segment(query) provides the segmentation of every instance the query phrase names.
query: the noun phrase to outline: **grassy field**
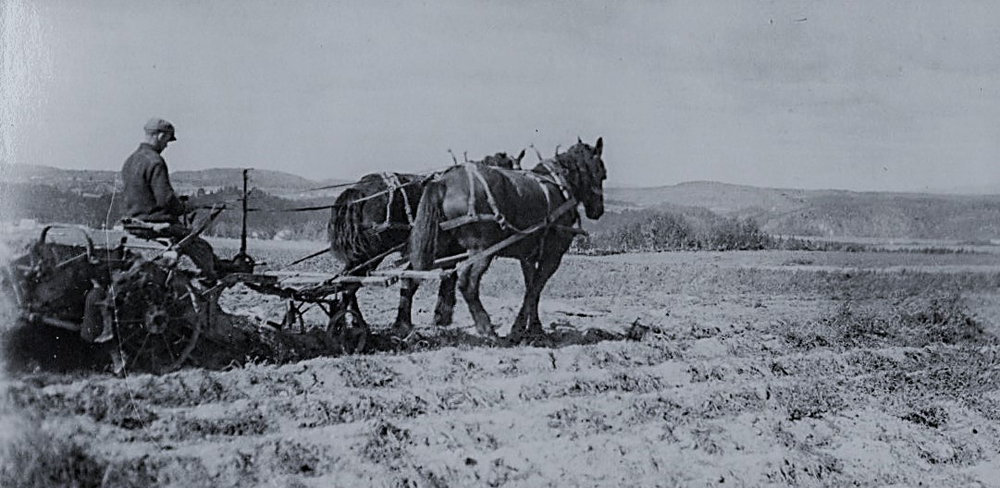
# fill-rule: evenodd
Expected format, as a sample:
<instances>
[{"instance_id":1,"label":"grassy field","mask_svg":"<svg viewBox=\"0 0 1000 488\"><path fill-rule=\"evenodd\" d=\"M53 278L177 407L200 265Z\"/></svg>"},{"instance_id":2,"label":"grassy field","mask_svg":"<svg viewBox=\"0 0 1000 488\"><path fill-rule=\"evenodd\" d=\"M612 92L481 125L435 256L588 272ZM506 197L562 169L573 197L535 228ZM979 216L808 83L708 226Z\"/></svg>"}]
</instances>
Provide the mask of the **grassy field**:
<instances>
[{"instance_id":1,"label":"grassy field","mask_svg":"<svg viewBox=\"0 0 1000 488\"><path fill-rule=\"evenodd\" d=\"M472 330L469 314L460 299L454 327L441 331L430 326L434 286L421 287L414 316L424 336L443 338L405 352L317 358L280 364L262 360L223 370L189 369L163 376L29 373L8 378L0 485L57 486L76 480L79 486L782 486L1000 486L1000 341L1000 262L993 253L763 252L625 254L601 257L568 256L542 296L541 316L552 337L552 347L488 347L459 339ZM498 260L483 282L484 303L504 335L515 315L523 288L517 264ZM223 297L222 306L252 325L283 312L283 302L235 287ZM397 288L367 288L359 294L367 319L386 328L395 316ZM257 253L276 267L318 248L315 243L269 244ZM320 260L306 268L334 272L337 263ZM319 313L307 315L310 327L323 325ZM590 341L577 340L591 328Z\"/></svg>"}]
</instances>

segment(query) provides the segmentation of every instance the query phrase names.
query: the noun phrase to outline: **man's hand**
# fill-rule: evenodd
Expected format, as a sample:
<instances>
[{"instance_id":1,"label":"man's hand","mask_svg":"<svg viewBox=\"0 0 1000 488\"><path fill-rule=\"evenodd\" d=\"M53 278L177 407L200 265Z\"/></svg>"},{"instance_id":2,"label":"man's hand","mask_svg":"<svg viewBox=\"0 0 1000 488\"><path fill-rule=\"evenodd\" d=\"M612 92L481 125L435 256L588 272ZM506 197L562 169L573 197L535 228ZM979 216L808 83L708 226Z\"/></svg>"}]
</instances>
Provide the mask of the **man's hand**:
<instances>
[{"instance_id":1,"label":"man's hand","mask_svg":"<svg viewBox=\"0 0 1000 488\"><path fill-rule=\"evenodd\" d=\"M194 213L198 210L199 207L193 206L189 203L190 197L186 195L182 195L177 197L183 208L183 215L190 215Z\"/></svg>"}]
</instances>

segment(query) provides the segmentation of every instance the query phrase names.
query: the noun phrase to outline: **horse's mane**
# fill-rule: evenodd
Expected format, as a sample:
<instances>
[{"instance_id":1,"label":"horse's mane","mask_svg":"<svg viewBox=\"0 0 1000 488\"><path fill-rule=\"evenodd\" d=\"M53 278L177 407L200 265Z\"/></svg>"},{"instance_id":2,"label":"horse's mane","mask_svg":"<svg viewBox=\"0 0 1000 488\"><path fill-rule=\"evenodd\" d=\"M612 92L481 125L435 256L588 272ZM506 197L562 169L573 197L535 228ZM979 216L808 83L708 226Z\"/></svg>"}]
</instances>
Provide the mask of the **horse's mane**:
<instances>
[{"instance_id":1,"label":"horse's mane","mask_svg":"<svg viewBox=\"0 0 1000 488\"><path fill-rule=\"evenodd\" d=\"M367 221L362 209L366 203L384 207L388 202L388 186L381 173L372 173L364 176L354 185L347 189L338 196L334 204L328 226L328 235L334 255L348 259L359 256L365 256L382 251L381 235L373 231L374 226L380 223ZM393 173L403 185L420 184L425 177L420 175L401 173ZM400 205L404 199L398 199ZM387 214L386 219L391 218Z\"/></svg>"},{"instance_id":2,"label":"horse's mane","mask_svg":"<svg viewBox=\"0 0 1000 488\"><path fill-rule=\"evenodd\" d=\"M573 173L578 169L579 165L574 163L582 159L580 153L587 147L585 143L578 143L561 153L557 153L554 157L543 160L536 164L530 171L540 174L550 174L551 171L549 165L554 166L568 175Z\"/></svg>"}]
</instances>

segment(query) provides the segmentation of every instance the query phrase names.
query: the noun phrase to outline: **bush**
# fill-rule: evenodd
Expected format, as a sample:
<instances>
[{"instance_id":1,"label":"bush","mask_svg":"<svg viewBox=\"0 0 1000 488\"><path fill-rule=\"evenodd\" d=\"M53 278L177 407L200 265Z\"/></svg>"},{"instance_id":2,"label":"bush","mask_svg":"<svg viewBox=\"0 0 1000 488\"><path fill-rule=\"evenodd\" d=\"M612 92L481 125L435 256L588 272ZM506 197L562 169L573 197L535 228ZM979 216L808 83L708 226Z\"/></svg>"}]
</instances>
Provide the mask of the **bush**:
<instances>
[{"instance_id":1,"label":"bush","mask_svg":"<svg viewBox=\"0 0 1000 488\"><path fill-rule=\"evenodd\" d=\"M751 219L723 218L711 223L708 229L699 236L698 242L703 243L703 247L710 250L760 250L773 247L773 238L761 231L757 223Z\"/></svg>"},{"instance_id":2,"label":"bush","mask_svg":"<svg viewBox=\"0 0 1000 488\"><path fill-rule=\"evenodd\" d=\"M773 248L776 240L763 232L754 220L713 215L697 219L674 213L645 211L647 212L626 212L612 219L610 224L596 229L588 236L581 237L574 241L573 251L587 254L602 254L632 252L691 250L755 250Z\"/></svg>"}]
</instances>

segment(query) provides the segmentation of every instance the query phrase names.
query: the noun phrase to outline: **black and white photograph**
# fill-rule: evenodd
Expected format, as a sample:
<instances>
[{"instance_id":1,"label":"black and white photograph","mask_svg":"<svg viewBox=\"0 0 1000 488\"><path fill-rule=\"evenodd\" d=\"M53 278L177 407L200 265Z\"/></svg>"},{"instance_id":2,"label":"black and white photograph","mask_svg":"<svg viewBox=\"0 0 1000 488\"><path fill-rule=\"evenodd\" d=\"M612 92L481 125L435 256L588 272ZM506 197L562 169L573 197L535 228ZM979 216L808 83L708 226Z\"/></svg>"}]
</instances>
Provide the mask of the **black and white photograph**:
<instances>
[{"instance_id":1,"label":"black and white photograph","mask_svg":"<svg viewBox=\"0 0 1000 488\"><path fill-rule=\"evenodd\" d=\"M423 1L263 0L0 0L0 487L776 487L785 486L1000 487L1000 3L986 0Z\"/></svg>"}]
</instances>

